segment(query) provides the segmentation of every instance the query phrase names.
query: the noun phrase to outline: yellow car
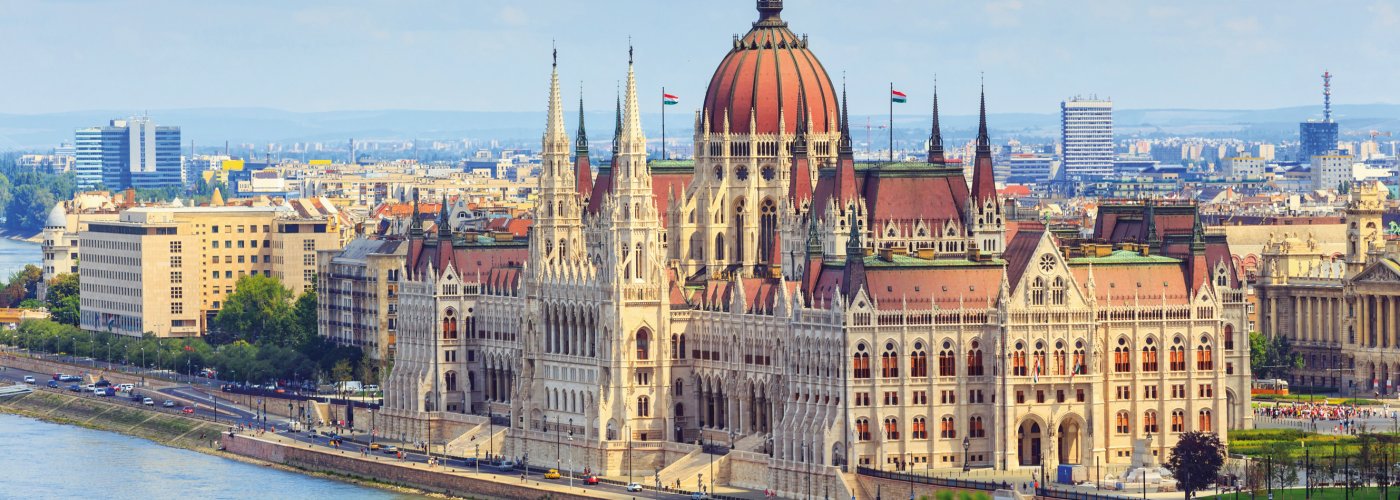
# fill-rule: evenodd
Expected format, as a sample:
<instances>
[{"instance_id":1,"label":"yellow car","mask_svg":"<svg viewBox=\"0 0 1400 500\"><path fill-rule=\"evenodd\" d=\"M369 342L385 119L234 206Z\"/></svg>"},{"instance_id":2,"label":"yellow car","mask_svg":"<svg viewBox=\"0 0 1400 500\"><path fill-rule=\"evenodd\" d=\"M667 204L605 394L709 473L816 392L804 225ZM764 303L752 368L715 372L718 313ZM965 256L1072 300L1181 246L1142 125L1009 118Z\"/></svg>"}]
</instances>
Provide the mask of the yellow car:
<instances>
[{"instance_id":1,"label":"yellow car","mask_svg":"<svg viewBox=\"0 0 1400 500\"><path fill-rule=\"evenodd\" d=\"M371 443L369 446L369 450L376 451L381 449L381 445L378 443Z\"/></svg>"},{"instance_id":2,"label":"yellow car","mask_svg":"<svg viewBox=\"0 0 1400 500\"><path fill-rule=\"evenodd\" d=\"M556 469L551 469L545 473L544 476L545 479L559 479L561 476L560 472Z\"/></svg>"}]
</instances>

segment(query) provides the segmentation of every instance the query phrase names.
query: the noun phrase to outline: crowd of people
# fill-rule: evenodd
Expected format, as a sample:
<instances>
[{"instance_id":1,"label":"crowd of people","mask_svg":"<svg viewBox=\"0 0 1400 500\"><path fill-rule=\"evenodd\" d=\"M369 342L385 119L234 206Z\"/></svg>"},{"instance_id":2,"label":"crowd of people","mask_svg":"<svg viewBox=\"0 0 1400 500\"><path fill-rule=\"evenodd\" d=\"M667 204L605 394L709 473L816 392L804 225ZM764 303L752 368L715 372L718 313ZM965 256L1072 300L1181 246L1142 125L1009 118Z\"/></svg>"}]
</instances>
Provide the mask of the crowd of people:
<instances>
[{"instance_id":1,"label":"crowd of people","mask_svg":"<svg viewBox=\"0 0 1400 500\"><path fill-rule=\"evenodd\" d=\"M1335 422L1333 432L1352 434L1357 432L1357 420L1382 419L1400 419L1400 410L1393 409L1388 405L1378 407L1374 406L1357 406L1353 404L1340 404L1293 402L1288 404L1278 403L1271 406L1259 406L1254 409L1256 417L1262 418L1300 420L1315 423L1319 421Z\"/></svg>"}]
</instances>

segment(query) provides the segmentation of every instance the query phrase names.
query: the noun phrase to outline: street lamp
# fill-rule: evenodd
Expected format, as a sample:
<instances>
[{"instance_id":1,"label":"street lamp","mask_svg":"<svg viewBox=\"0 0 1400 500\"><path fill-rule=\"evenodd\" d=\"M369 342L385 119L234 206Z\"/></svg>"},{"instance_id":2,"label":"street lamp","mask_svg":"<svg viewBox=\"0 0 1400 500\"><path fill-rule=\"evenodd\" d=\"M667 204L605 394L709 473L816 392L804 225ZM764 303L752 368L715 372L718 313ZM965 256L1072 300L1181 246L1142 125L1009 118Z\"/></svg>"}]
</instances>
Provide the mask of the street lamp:
<instances>
[{"instance_id":1,"label":"street lamp","mask_svg":"<svg viewBox=\"0 0 1400 500\"><path fill-rule=\"evenodd\" d=\"M969 437L965 435L962 444L964 451L963 472L967 473L970 469L968 459L968 455L970 448L970 442Z\"/></svg>"},{"instance_id":2,"label":"street lamp","mask_svg":"<svg viewBox=\"0 0 1400 500\"><path fill-rule=\"evenodd\" d=\"M569 472L569 476L570 480L569 482L571 489L573 485L573 480L574 476L573 471L574 464L573 463L573 436L574 432L573 429L572 418L568 419L569 427L569 439L571 443L571 458Z\"/></svg>"},{"instance_id":3,"label":"street lamp","mask_svg":"<svg viewBox=\"0 0 1400 500\"><path fill-rule=\"evenodd\" d=\"M1141 471L1140 475L1142 479L1143 492L1142 490L1143 500L1147 500L1147 480L1145 471ZM1150 456L1152 452L1152 442L1151 431L1146 432L1147 452ZM1145 462L1148 457L1144 457Z\"/></svg>"}]
</instances>

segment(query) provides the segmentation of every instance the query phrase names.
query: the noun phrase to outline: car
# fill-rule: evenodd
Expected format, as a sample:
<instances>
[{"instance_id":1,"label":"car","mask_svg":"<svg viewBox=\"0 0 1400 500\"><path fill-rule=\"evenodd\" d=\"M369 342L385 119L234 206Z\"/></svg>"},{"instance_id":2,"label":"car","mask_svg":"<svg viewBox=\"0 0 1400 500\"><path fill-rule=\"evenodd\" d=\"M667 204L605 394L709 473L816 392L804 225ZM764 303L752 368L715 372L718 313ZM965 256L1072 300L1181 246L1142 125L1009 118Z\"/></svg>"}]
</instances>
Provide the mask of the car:
<instances>
[{"instance_id":1,"label":"car","mask_svg":"<svg viewBox=\"0 0 1400 500\"><path fill-rule=\"evenodd\" d=\"M597 476L590 475L585 478L584 482L588 485L595 485L599 484L599 480Z\"/></svg>"},{"instance_id":2,"label":"car","mask_svg":"<svg viewBox=\"0 0 1400 500\"><path fill-rule=\"evenodd\" d=\"M172 408L176 406L175 402L171 400L165 400L162 405L163 407L168 408Z\"/></svg>"},{"instance_id":3,"label":"car","mask_svg":"<svg viewBox=\"0 0 1400 500\"><path fill-rule=\"evenodd\" d=\"M147 397L142 400L142 404L146 406L154 406L154 400L151 398Z\"/></svg>"},{"instance_id":4,"label":"car","mask_svg":"<svg viewBox=\"0 0 1400 500\"><path fill-rule=\"evenodd\" d=\"M126 392L132 392L134 389L134 384L128 383L124 383L117 386L119 391Z\"/></svg>"},{"instance_id":5,"label":"car","mask_svg":"<svg viewBox=\"0 0 1400 500\"><path fill-rule=\"evenodd\" d=\"M629 492L638 492L642 491L642 486L638 483L634 482L626 485L626 490Z\"/></svg>"},{"instance_id":6,"label":"car","mask_svg":"<svg viewBox=\"0 0 1400 500\"><path fill-rule=\"evenodd\" d=\"M707 500L710 498L708 494L700 491L696 491L691 494L690 498L693 500Z\"/></svg>"},{"instance_id":7,"label":"car","mask_svg":"<svg viewBox=\"0 0 1400 500\"><path fill-rule=\"evenodd\" d=\"M191 407L183 407L181 411L185 414L192 414L196 411Z\"/></svg>"},{"instance_id":8,"label":"car","mask_svg":"<svg viewBox=\"0 0 1400 500\"><path fill-rule=\"evenodd\" d=\"M380 391L379 390L379 386L377 385L368 385L364 387L364 392L371 392L371 393Z\"/></svg>"},{"instance_id":9,"label":"car","mask_svg":"<svg viewBox=\"0 0 1400 500\"><path fill-rule=\"evenodd\" d=\"M104 379L101 379L92 385L95 387L108 387L112 385L112 383Z\"/></svg>"},{"instance_id":10,"label":"car","mask_svg":"<svg viewBox=\"0 0 1400 500\"><path fill-rule=\"evenodd\" d=\"M549 469L544 475L544 479L560 479L561 475L558 469Z\"/></svg>"},{"instance_id":11,"label":"car","mask_svg":"<svg viewBox=\"0 0 1400 500\"><path fill-rule=\"evenodd\" d=\"M59 383L55 380L50 380L46 385L50 388L58 388L60 387Z\"/></svg>"},{"instance_id":12,"label":"car","mask_svg":"<svg viewBox=\"0 0 1400 500\"><path fill-rule=\"evenodd\" d=\"M59 379L60 382L78 382L82 381L82 377L75 375L61 375Z\"/></svg>"},{"instance_id":13,"label":"car","mask_svg":"<svg viewBox=\"0 0 1400 500\"><path fill-rule=\"evenodd\" d=\"M142 396L133 392L129 394L129 399L134 402L140 402L144 399L143 398Z\"/></svg>"},{"instance_id":14,"label":"car","mask_svg":"<svg viewBox=\"0 0 1400 500\"><path fill-rule=\"evenodd\" d=\"M370 443L368 447L369 450L374 451L379 450L383 447L378 443Z\"/></svg>"},{"instance_id":15,"label":"car","mask_svg":"<svg viewBox=\"0 0 1400 500\"><path fill-rule=\"evenodd\" d=\"M400 451L396 446L386 446L381 449L381 451L386 454L394 454Z\"/></svg>"},{"instance_id":16,"label":"car","mask_svg":"<svg viewBox=\"0 0 1400 500\"><path fill-rule=\"evenodd\" d=\"M37 382L34 376L25 376L23 379L24 382L30 384L36 384Z\"/></svg>"},{"instance_id":17,"label":"car","mask_svg":"<svg viewBox=\"0 0 1400 500\"><path fill-rule=\"evenodd\" d=\"M479 459L472 457L468 457L463 459L464 467L473 467L478 465Z\"/></svg>"},{"instance_id":18,"label":"car","mask_svg":"<svg viewBox=\"0 0 1400 500\"><path fill-rule=\"evenodd\" d=\"M74 392L82 392L83 388L77 384L73 384L67 387L68 390Z\"/></svg>"}]
</instances>

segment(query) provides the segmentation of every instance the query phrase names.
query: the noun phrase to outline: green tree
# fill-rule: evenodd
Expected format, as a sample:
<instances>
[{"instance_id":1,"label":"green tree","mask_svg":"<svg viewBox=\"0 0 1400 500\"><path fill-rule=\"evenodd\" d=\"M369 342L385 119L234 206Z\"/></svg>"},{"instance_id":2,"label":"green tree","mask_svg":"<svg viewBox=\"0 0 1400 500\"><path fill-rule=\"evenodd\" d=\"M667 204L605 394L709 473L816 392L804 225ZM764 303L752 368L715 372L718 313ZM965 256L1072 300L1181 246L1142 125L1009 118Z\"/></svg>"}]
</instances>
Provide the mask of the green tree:
<instances>
[{"instance_id":1,"label":"green tree","mask_svg":"<svg viewBox=\"0 0 1400 500\"><path fill-rule=\"evenodd\" d=\"M12 274L4 288L0 290L0 307L8 308L17 306L26 299L36 298L37 286L42 277L42 270L37 266L30 264Z\"/></svg>"},{"instance_id":2,"label":"green tree","mask_svg":"<svg viewBox=\"0 0 1400 500\"><path fill-rule=\"evenodd\" d=\"M56 276L50 281L47 291L47 295L44 299L54 321L61 323L77 326L79 320L80 290L78 274L74 273L64 273Z\"/></svg>"},{"instance_id":3,"label":"green tree","mask_svg":"<svg viewBox=\"0 0 1400 500\"><path fill-rule=\"evenodd\" d=\"M300 337L296 344L297 348L309 345L311 339L318 336L317 316L318 300L317 294L313 291L306 291L298 297L293 307L293 318L298 329Z\"/></svg>"},{"instance_id":4,"label":"green tree","mask_svg":"<svg viewBox=\"0 0 1400 500\"><path fill-rule=\"evenodd\" d=\"M352 366L349 361L345 359L337 360L331 370L332 379L337 382L344 382L352 379Z\"/></svg>"},{"instance_id":5,"label":"green tree","mask_svg":"<svg viewBox=\"0 0 1400 500\"><path fill-rule=\"evenodd\" d=\"M300 337L292 317L291 293L277 278L255 274L242 277L237 282L235 291L228 296L213 322L214 331L209 335L212 342L220 344L241 340L256 344L263 342L286 346L295 345Z\"/></svg>"},{"instance_id":6,"label":"green tree","mask_svg":"<svg viewBox=\"0 0 1400 500\"><path fill-rule=\"evenodd\" d=\"M8 230L24 233L37 233L42 230L49 211L55 205L57 200L52 192L45 185L25 184L18 185L13 191L8 202L5 206L5 212L6 216L5 225Z\"/></svg>"},{"instance_id":7,"label":"green tree","mask_svg":"<svg viewBox=\"0 0 1400 500\"><path fill-rule=\"evenodd\" d=\"M1178 486L1185 494L1185 498L1190 499L1193 492L1202 490L1214 483L1224 462L1225 448L1218 435L1214 433L1190 432L1181 435L1166 464L1179 482Z\"/></svg>"}]
</instances>

